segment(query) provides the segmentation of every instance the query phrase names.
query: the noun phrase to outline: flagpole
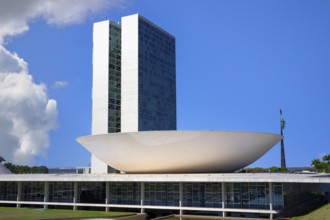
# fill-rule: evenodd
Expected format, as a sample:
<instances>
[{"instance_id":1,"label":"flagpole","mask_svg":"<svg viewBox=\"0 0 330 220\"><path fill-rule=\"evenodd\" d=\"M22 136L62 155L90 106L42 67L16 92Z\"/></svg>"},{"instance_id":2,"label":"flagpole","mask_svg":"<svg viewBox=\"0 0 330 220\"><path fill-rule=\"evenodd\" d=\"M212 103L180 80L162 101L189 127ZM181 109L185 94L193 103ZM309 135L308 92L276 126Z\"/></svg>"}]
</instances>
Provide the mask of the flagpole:
<instances>
[{"instance_id":1,"label":"flagpole","mask_svg":"<svg viewBox=\"0 0 330 220\"><path fill-rule=\"evenodd\" d=\"M280 117L281 121L280 119L281 136L283 136L281 140L281 168L286 168L285 152L284 145L284 139L283 132L285 125L285 121L283 117L282 116L282 111L280 108Z\"/></svg>"}]
</instances>

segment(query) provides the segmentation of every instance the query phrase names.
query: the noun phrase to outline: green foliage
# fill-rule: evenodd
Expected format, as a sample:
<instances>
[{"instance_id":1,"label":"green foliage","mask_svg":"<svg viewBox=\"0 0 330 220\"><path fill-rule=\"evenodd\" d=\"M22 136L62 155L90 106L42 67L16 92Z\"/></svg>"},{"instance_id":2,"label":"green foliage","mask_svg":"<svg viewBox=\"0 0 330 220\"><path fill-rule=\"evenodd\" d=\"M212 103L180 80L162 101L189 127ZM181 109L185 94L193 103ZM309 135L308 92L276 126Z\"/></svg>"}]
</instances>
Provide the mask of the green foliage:
<instances>
[{"instance_id":1,"label":"green foliage","mask_svg":"<svg viewBox=\"0 0 330 220\"><path fill-rule=\"evenodd\" d=\"M262 173L266 172L266 169L260 167L256 167L254 168L247 168L243 169L247 172L252 173Z\"/></svg>"},{"instance_id":2,"label":"green foliage","mask_svg":"<svg viewBox=\"0 0 330 220\"><path fill-rule=\"evenodd\" d=\"M0 164L3 164L1 163L5 161L5 160L1 155L0 158Z\"/></svg>"},{"instance_id":3,"label":"green foliage","mask_svg":"<svg viewBox=\"0 0 330 220\"><path fill-rule=\"evenodd\" d=\"M311 164L317 172L330 172L330 154L328 154L322 157L322 161L319 159L313 159L311 162Z\"/></svg>"},{"instance_id":4,"label":"green foliage","mask_svg":"<svg viewBox=\"0 0 330 220\"><path fill-rule=\"evenodd\" d=\"M4 166L10 171L15 174L37 174L48 173L48 168L45 166L32 166L32 167L21 165L16 165L9 162L7 163L5 163ZM0 156L0 163L4 162L5 160L4 158Z\"/></svg>"},{"instance_id":5,"label":"green foliage","mask_svg":"<svg viewBox=\"0 0 330 220\"><path fill-rule=\"evenodd\" d=\"M22 165L15 165L11 163L5 163L4 166L13 173L16 174L37 174L48 173L48 168L44 166L35 166L31 167Z\"/></svg>"},{"instance_id":6,"label":"green foliage","mask_svg":"<svg viewBox=\"0 0 330 220\"><path fill-rule=\"evenodd\" d=\"M274 167L270 167L269 170L270 172L275 173L283 173L288 172L288 169L286 168L277 167L273 166Z\"/></svg>"},{"instance_id":7,"label":"green foliage","mask_svg":"<svg viewBox=\"0 0 330 220\"><path fill-rule=\"evenodd\" d=\"M328 165L330 162L330 154L328 154L322 157L323 162L324 161L327 162Z\"/></svg>"},{"instance_id":8,"label":"green foliage","mask_svg":"<svg viewBox=\"0 0 330 220\"><path fill-rule=\"evenodd\" d=\"M277 167L273 166L275 167L265 168L258 167L252 168L245 168L239 171L241 173L264 173L268 172L275 173L283 173L288 172L288 169L284 168Z\"/></svg>"}]
</instances>

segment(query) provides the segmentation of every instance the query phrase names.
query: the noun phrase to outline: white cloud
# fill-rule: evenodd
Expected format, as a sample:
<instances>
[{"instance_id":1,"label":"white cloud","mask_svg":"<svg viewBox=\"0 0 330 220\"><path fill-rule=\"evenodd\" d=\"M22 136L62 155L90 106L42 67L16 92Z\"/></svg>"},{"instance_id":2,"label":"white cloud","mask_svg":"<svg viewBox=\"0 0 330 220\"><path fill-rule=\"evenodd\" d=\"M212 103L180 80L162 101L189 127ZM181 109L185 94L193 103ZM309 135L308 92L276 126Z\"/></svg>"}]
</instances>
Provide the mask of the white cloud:
<instances>
[{"instance_id":1,"label":"white cloud","mask_svg":"<svg viewBox=\"0 0 330 220\"><path fill-rule=\"evenodd\" d=\"M41 13L48 23L52 24L63 25L82 22L86 17L100 12L104 11L110 7L119 7L123 6L124 2L123 0L58 0L56 1L50 0L45 2L44 7L45 9L45 13ZM70 8L70 10L67 9Z\"/></svg>"},{"instance_id":2,"label":"white cloud","mask_svg":"<svg viewBox=\"0 0 330 220\"><path fill-rule=\"evenodd\" d=\"M68 86L68 82L66 81L56 81L52 87L55 89L59 89L64 88Z\"/></svg>"},{"instance_id":3,"label":"white cloud","mask_svg":"<svg viewBox=\"0 0 330 220\"><path fill-rule=\"evenodd\" d=\"M0 72L4 73L15 72L20 72L23 70L27 70L27 64L23 59L18 57L16 53L12 53L8 51L2 46L0 44Z\"/></svg>"},{"instance_id":4,"label":"white cloud","mask_svg":"<svg viewBox=\"0 0 330 220\"><path fill-rule=\"evenodd\" d=\"M50 0L30 0L26 1L18 0L0 0L0 44L3 44L4 37L13 36L23 33L29 29L28 22L33 19L42 18L49 24L62 25L68 25L82 22L87 17L97 13L104 12L111 8L119 7L123 7L126 1L122 0Z\"/></svg>"},{"instance_id":5,"label":"white cloud","mask_svg":"<svg viewBox=\"0 0 330 220\"><path fill-rule=\"evenodd\" d=\"M46 87L42 84L37 84L33 81L32 77L24 70L18 73L0 73L0 144L1 154L8 161L20 164L33 164L34 158L36 156L41 156L45 154L49 144L48 132L56 127L57 109L55 100L48 98Z\"/></svg>"},{"instance_id":6,"label":"white cloud","mask_svg":"<svg viewBox=\"0 0 330 220\"><path fill-rule=\"evenodd\" d=\"M45 155L49 144L49 132L56 128L57 120L57 108L56 101L48 97L46 86L42 83L38 84L33 81L33 77L28 73L28 64L14 52L10 52L4 47L6 38L15 36L26 32L29 28L29 22L34 19L44 19L48 24L59 25L67 25L81 22L89 16L98 13L104 12L112 7L121 7L125 4L125 0L31 0L27 1L17 0L0 0L0 156L2 156L8 161L19 164L33 164L35 157ZM62 88L68 85L66 81L58 81L53 85L57 88Z\"/></svg>"}]
</instances>

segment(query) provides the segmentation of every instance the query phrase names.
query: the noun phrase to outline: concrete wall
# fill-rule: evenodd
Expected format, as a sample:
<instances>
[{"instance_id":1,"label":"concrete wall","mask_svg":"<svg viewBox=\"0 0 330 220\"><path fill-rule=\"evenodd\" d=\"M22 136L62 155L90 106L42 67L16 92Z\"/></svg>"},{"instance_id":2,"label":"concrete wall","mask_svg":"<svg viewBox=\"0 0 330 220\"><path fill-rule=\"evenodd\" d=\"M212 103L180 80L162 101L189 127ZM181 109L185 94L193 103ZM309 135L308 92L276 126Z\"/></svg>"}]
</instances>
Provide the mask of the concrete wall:
<instances>
[{"instance_id":1,"label":"concrete wall","mask_svg":"<svg viewBox=\"0 0 330 220\"><path fill-rule=\"evenodd\" d=\"M122 58L121 62L122 66L121 85L121 132L133 132L138 131L138 70L139 72L138 65L138 20L139 18L137 14L135 15L127 16L122 18Z\"/></svg>"},{"instance_id":2,"label":"concrete wall","mask_svg":"<svg viewBox=\"0 0 330 220\"><path fill-rule=\"evenodd\" d=\"M94 24L93 35L93 74L92 97L92 135L108 133L108 96L109 82L108 78L109 54L109 21L103 21ZM91 161L91 173L107 173L107 165L98 158L92 154Z\"/></svg>"}]
</instances>

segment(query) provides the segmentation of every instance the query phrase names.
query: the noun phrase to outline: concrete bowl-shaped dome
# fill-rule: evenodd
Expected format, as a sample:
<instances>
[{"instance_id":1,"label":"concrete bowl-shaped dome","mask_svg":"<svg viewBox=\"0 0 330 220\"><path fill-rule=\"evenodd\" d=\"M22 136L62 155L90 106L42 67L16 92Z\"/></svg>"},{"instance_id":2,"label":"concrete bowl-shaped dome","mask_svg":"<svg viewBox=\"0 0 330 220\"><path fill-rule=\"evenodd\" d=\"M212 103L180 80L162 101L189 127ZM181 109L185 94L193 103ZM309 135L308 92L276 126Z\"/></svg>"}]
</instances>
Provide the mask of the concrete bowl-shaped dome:
<instances>
[{"instance_id":1,"label":"concrete bowl-shaped dome","mask_svg":"<svg viewBox=\"0 0 330 220\"><path fill-rule=\"evenodd\" d=\"M121 133L113 133L80 137L76 140L91 152L91 153L110 166L118 170L128 173L202 173L225 172L232 172L244 167L254 162L264 154L278 142L282 139L282 136L274 134L254 132L220 131L145 131L141 132Z\"/></svg>"}]
</instances>

